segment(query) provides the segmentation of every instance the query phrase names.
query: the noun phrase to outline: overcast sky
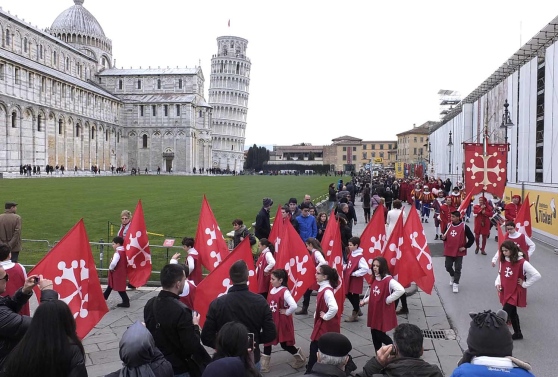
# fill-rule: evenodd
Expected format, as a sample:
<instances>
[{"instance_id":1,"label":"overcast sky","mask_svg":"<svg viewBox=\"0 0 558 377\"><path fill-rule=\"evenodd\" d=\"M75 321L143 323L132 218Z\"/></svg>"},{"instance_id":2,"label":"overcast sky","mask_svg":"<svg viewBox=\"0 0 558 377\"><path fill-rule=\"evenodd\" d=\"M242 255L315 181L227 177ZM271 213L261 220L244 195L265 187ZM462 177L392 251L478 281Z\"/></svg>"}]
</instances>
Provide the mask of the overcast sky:
<instances>
[{"instance_id":1,"label":"overcast sky","mask_svg":"<svg viewBox=\"0 0 558 377\"><path fill-rule=\"evenodd\" d=\"M438 93L440 89L458 90L464 97L477 87L519 48L558 15L558 0L471 0L464 2L443 0L357 1L323 1L201 0L197 1L165 0L154 2L131 0L85 0L84 5L97 19L112 42L116 67L135 68L201 65L205 78L206 100L209 87L211 56L217 52L216 38L225 35L239 36L249 40L247 54L252 63L246 145L287 145L304 142L316 145L330 144L333 138L348 135L368 140L396 140L395 135L430 120L439 120ZM1 7L43 29L50 26L58 14L73 5L73 0L1 0Z\"/></svg>"}]
</instances>

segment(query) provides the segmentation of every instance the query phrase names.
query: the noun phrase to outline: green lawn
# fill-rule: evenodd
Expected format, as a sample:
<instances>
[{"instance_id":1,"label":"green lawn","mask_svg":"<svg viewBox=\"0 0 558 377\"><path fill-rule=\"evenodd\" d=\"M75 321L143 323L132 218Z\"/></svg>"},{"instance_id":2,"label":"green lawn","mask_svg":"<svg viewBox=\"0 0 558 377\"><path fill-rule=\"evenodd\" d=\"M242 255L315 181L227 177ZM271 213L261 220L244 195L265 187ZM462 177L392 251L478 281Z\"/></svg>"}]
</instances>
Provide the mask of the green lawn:
<instances>
[{"instance_id":1,"label":"green lawn","mask_svg":"<svg viewBox=\"0 0 558 377\"><path fill-rule=\"evenodd\" d=\"M271 217L275 214L278 204L286 203L290 197L296 197L301 202L305 193L315 198L321 196L326 198L328 184L338 181L339 177L311 176L168 176L164 175L136 176L123 175L111 177L0 179L1 202L14 201L18 203L18 212L22 217L22 239L47 240L51 245L62 238L79 219L83 218L91 242L108 241L109 223L119 224L120 213L124 208L134 212L138 199L142 200L145 219L148 232L162 234L167 237L150 236L150 245L161 245L165 238L176 238L176 245L180 245L180 239L185 236L195 236L202 198L205 193L223 233L232 230L231 221L237 217L242 218L249 227L262 205L262 198L268 196L274 200ZM24 264L31 264L44 255L46 242L24 242L24 249L20 258ZM35 251L30 261L25 255L26 250ZM166 259L166 253L160 249L161 257Z\"/></svg>"}]
</instances>

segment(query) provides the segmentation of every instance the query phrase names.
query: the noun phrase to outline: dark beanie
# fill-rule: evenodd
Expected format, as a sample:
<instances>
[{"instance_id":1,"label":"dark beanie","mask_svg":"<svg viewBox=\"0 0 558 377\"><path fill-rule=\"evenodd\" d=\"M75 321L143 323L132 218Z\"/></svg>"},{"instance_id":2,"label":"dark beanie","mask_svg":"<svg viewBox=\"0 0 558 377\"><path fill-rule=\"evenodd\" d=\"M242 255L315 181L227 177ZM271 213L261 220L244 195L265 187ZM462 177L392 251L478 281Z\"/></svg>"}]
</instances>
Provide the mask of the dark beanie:
<instances>
[{"instance_id":1,"label":"dark beanie","mask_svg":"<svg viewBox=\"0 0 558 377\"><path fill-rule=\"evenodd\" d=\"M322 354L334 357L343 357L348 355L352 349L351 341L345 336L339 333L330 332L323 335L319 338L318 343L318 349Z\"/></svg>"},{"instance_id":2,"label":"dark beanie","mask_svg":"<svg viewBox=\"0 0 558 377\"><path fill-rule=\"evenodd\" d=\"M501 309L497 314L489 310L479 313L470 313L472 320L470 324L469 334L467 339L468 351L472 356L478 356L501 357L512 356L513 344L511 333L506 323L507 317L507 313Z\"/></svg>"},{"instance_id":3,"label":"dark beanie","mask_svg":"<svg viewBox=\"0 0 558 377\"><path fill-rule=\"evenodd\" d=\"M263 206L265 207L269 207L273 205L273 200L271 198L265 197L267 198L263 198Z\"/></svg>"}]
</instances>

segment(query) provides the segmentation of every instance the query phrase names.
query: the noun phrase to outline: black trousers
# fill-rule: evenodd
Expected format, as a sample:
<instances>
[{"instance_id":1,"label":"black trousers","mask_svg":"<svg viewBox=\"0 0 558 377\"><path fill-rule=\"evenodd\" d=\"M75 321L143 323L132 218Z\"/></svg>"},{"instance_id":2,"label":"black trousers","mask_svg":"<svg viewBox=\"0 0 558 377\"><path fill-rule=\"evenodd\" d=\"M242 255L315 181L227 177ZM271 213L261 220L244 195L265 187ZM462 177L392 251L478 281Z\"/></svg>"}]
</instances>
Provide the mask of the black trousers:
<instances>
[{"instance_id":1,"label":"black trousers","mask_svg":"<svg viewBox=\"0 0 558 377\"><path fill-rule=\"evenodd\" d=\"M313 366L317 361L318 343L317 339L316 341L312 341L310 344L310 348L307 367L305 374L310 374Z\"/></svg>"},{"instance_id":2,"label":"black trousers","mask_svg":"<svg viewBox=\"0 0 558 377\"><path fill-rule=\"evenodd\" d=\"M393 343L392 339L384 332L375 329L371 329L371 332L373 344L376 351L378 351L382 346L382 344L388 345Z\"/></svg>"},{"instance_id":3,"label":"black trousers","mask_svg":"<svg viewBox=\"0 0 558 377\"><path fill-rule=\"evenodd\" d=\"M11 252L11 261L14 263L18 263L19 255L20 252L19 251L17 252Z\"/></svg>"},{"instance_id":4,"label":"black trousers","mask_svg":"<svg viewBox=\"0 0 558 377\"><path fill-rule=\"evenodd\" d=\"M450 276L454 278L454 282L455 284L459 284L460 279L461 275L463 256L455 257L446 256L445 259L445 267Z\"/></svg>"},{"instance_id":5,"label":"black trousers","mask_svg":"<svg viewBox=\"0 0 558 377\"><path fill-rule=\"evenodd\" d=\"M129 298L126 292L127 291L118 291L119 294L122 299L122 302L125 303L129 303ZM107 285L106 291L105 289L104 296L105 300L107 300L111 293L113 289L112 287L108 286Z\"/></svg>"},{"instance_id":6,"label":"black trousers","mask_svg":"<svg viewBox=\"0 0 558 377\"><path fill-rule=\"evenodd\" d=\"M514 333L521 333L520 323L518 314L517 313L517 307L513 305L507 303L503 306L503 310L507 312L509 320L510 320L514 331Z\"/></svg>"},{"instance_id":7,"label":"black trousers","mask_svg":"<svg viewBox=\"0 0 558 377\"><path fill-rule=\"evenodd\" d=\"M404 293L400 298L395 301L395 307L397 308L399 301L401 301L402 306L401 304L402 309L407 310L408 310L406 294Z\"/></svg>"},{"instance_id":8,"label":"black trousers","mask_svg":"<svg viewBox=\"0 0 558 377\"><path fill-rule=\"evenodd\" d=\"M353 311L354 311L358 312L360 309L360 304L359 306L360 300L359 294L355 293L348 293L346 296L352 305L353 307Z\"/></svg>"},{"instance_id":9,"label":"black trousers","mask_svg":"<svg viewBox=\"0 0 558 377\"><path fill-rule=\"evenodd\" d=\"M280 345L282 349L288 352L293 355L297 353L298 351L298 349L294 346L289 346L285 343L287 342L281 342ZM263 354L268 356L271 355L272 348L271 344L270 346L264 346L263 353Z\"/></svg>"},{"instance_id":10,"label":"black trousers","mask_svg":"<svg viewBox=\"0 0 558 377\"><path fill-rule=\"evenodd\" d=\"M308 308L309 307L312 290L310 289L309 289L304 293L303 298L303 306L304 308Z\"/></svg>"}]
</instances>

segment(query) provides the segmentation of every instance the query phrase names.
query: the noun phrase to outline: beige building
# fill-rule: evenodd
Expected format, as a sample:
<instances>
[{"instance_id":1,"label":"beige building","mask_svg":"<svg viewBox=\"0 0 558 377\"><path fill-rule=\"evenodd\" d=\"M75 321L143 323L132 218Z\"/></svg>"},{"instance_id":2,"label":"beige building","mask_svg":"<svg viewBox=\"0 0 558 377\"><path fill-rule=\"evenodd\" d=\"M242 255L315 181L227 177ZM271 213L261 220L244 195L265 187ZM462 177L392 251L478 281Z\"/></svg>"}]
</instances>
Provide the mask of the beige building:
<instances>
[{"instance_id":1,"label":"beige building","mask_svg":"<svg viewBox=\"0 0 558 377\"><path fill-rule=\"evenodd\" d=\"M376 165L382 165L384 168L393 167L396 161L397 151L397 142L395 141L362 141L362 148L359 161L362 168L367 164Z\"/></svg>"},{"instance_id":2,"label":"beige building","mask_svg":"<svg viewBox=\"0 0 558 377\"><path fill-rule=\"evenodd\" d=\"M397 144L397 161L405 163L424 163L428 164L429 158L429 153L428 140L430 132L430 128L437 124L437 122L432 121L428 121L420 126L415 126L409 130L396 135L398 139Z\"/></svg>"}]
</instances>

